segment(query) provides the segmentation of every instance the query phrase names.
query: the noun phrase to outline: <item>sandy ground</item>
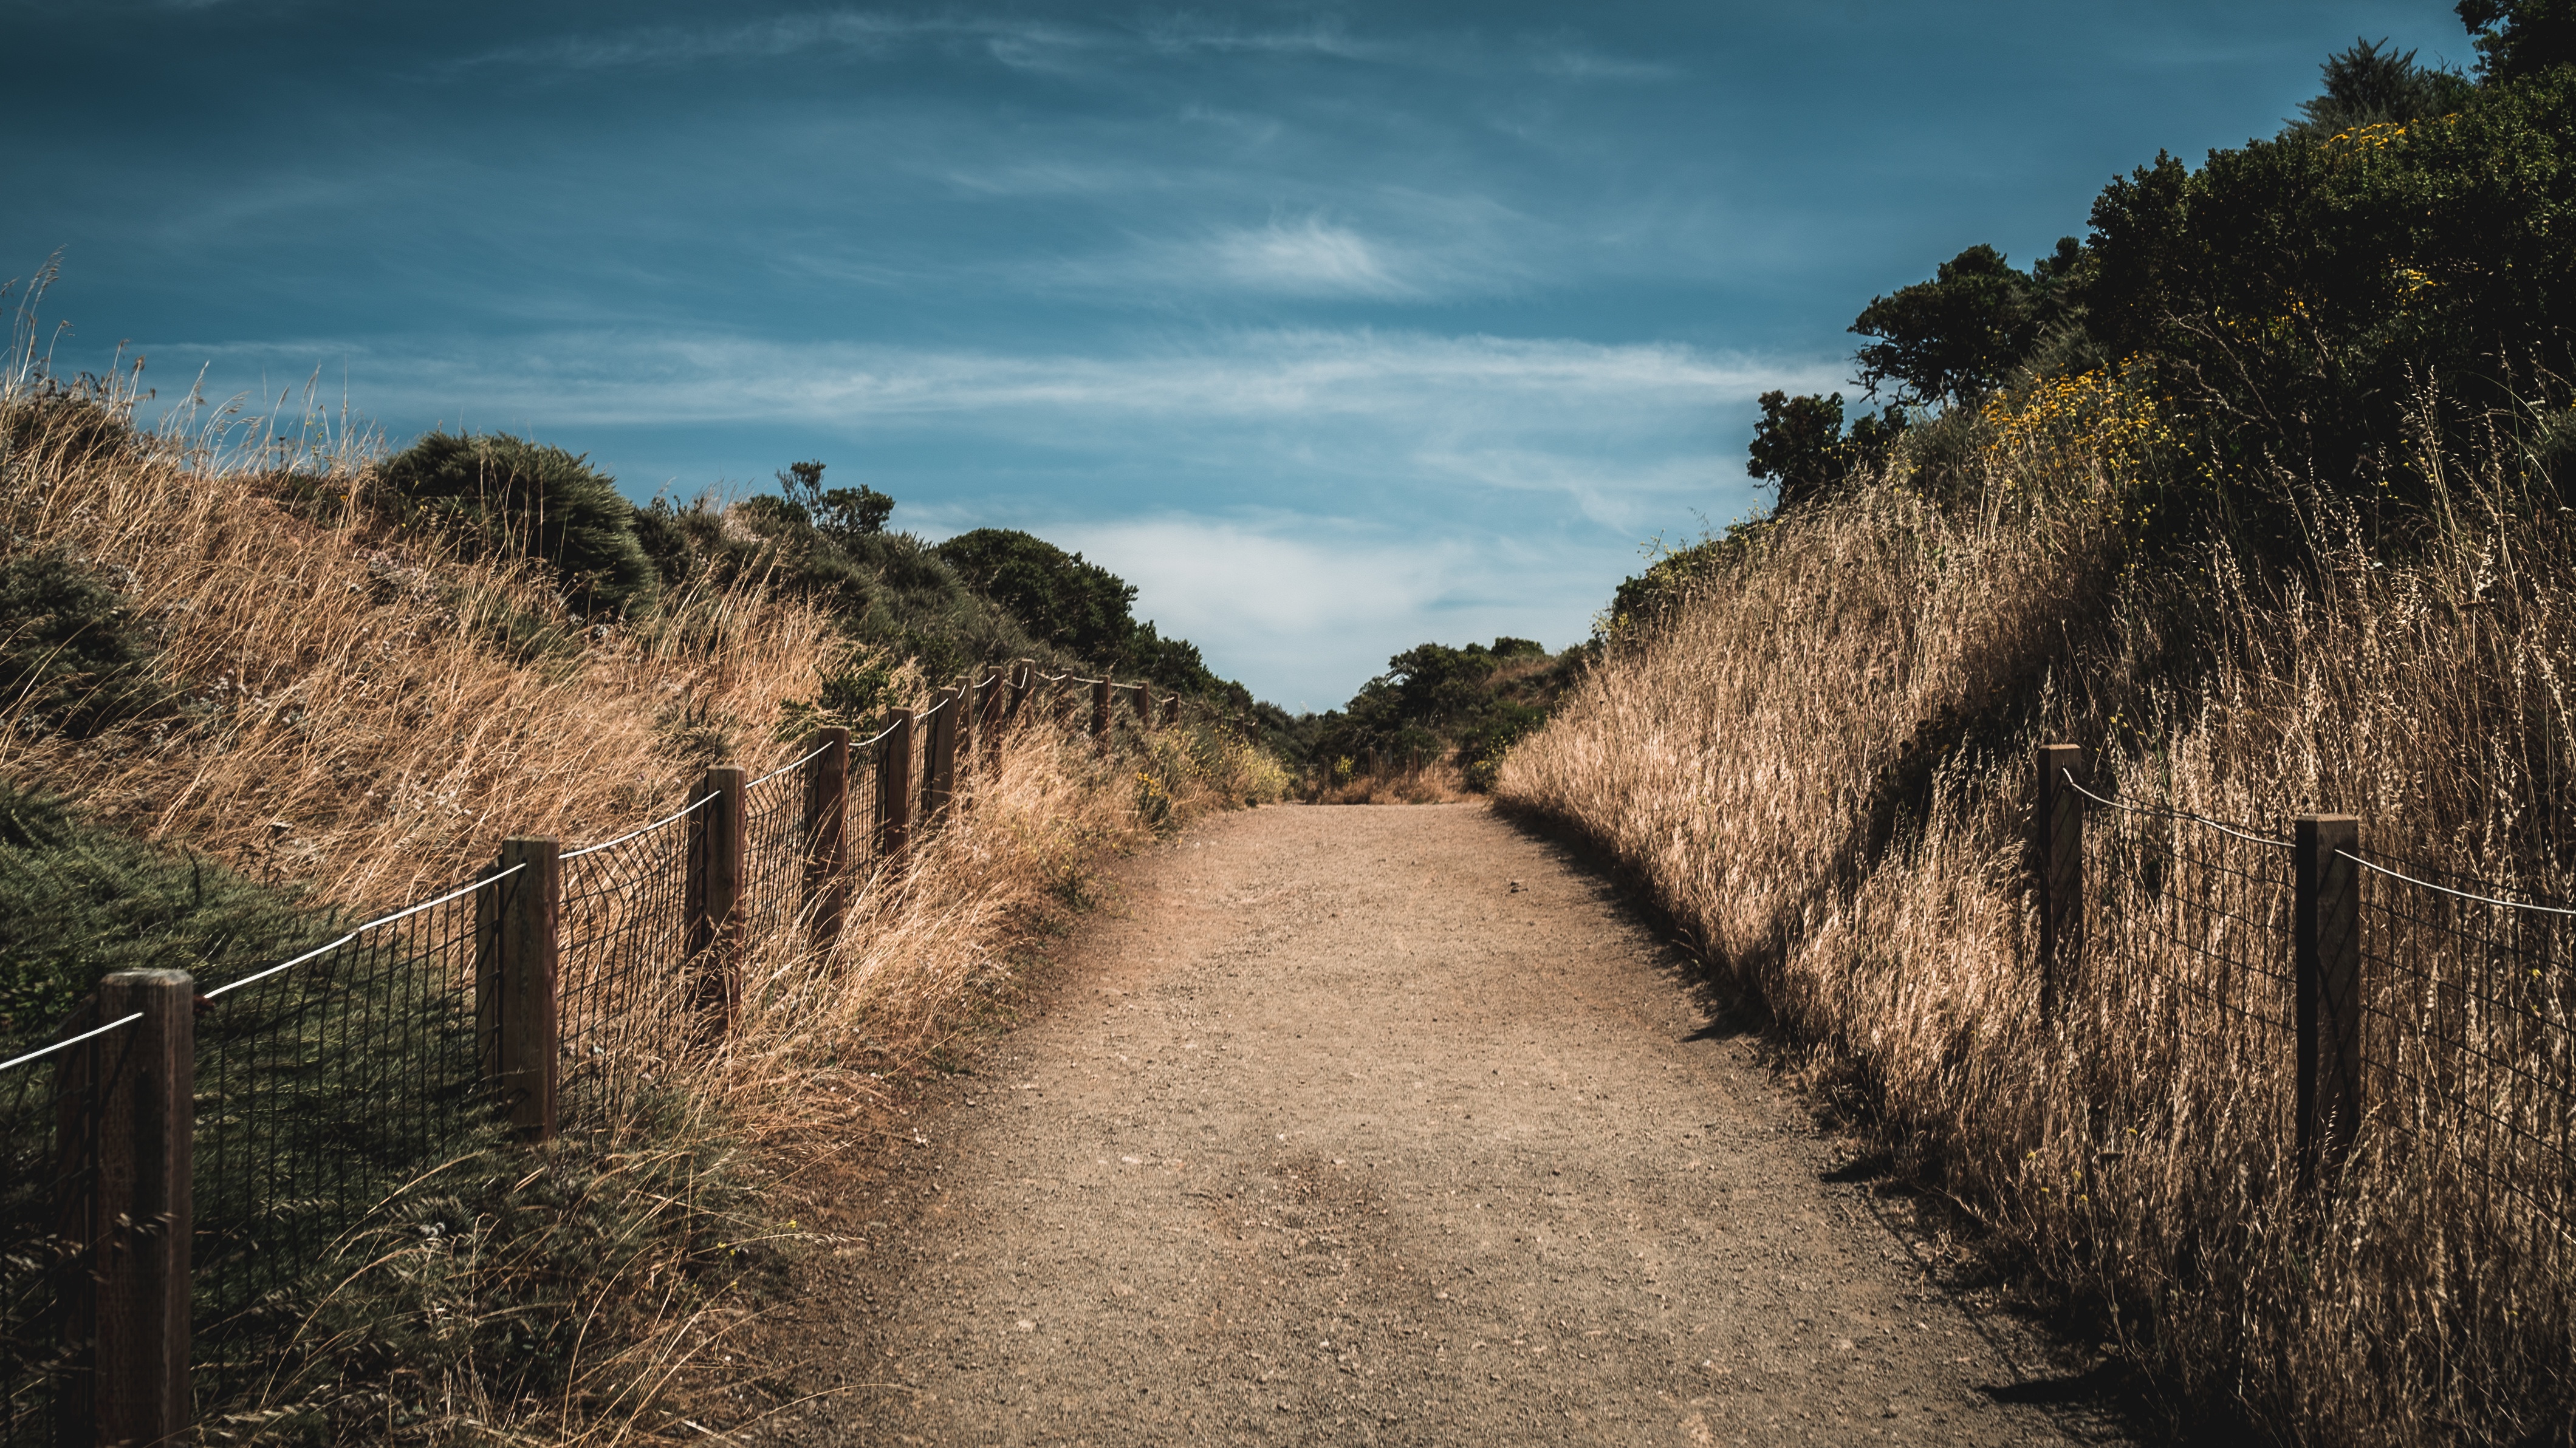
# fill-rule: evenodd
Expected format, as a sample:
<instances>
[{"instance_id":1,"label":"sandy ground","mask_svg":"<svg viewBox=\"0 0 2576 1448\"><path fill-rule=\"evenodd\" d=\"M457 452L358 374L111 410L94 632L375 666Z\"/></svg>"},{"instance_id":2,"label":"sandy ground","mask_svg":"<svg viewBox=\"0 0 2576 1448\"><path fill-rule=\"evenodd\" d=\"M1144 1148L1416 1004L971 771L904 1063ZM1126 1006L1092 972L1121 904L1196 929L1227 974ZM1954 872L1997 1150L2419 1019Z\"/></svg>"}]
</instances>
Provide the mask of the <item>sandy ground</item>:
<instances>
[{"instance_id":1,"label":"sandy ground","mask_svg":"<svg viewBox=\"0 0 2576 1448\"><path fill-rule=\"evenodd\" d=\"M919 1111L919 1145L854 1186L768 1333L806 1358L801 1388L830 1395L770 1419L761 1437L799 1444L2033 1443L2117 1440L2119 1431L2059 1388L2071 1371L2016 1320L1943 1283L1898 1191L1835 1169L1850 1148L1825 1136L1600 878L1478 806L1268 809L1214 819L1130 865L1118 900L1065 944L1051 998Z\"/></svg>"}]
</instances>

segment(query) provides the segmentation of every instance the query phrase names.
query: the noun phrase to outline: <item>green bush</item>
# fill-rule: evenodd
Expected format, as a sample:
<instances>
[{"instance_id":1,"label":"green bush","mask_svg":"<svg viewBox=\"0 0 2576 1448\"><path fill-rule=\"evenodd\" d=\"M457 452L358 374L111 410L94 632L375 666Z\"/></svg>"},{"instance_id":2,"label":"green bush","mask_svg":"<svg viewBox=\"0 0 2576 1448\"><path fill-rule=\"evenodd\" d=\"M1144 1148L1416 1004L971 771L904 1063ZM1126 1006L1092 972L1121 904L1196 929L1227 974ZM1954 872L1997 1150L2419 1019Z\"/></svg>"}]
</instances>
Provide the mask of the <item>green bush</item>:
<instances>
[{"instance_id":1,"label":"green bush","mask_svg":"<svg viewBox=\"0 0 2576 1448\"><path fill-rule=\"evenodd\" d=\"M634 612L651 602L659 576L636 531L636 509L619 493L613 479L588 467L585 457L506 434L453 435L431 432L381 466L378 479L402 504L407 520L445 522L478 547L540 558L551 566L567 602L592 615Z\"/></svg>"},{"instance_id":2,"label":"green bush","mask_svg":"<svg viewBox=\"0 0 2576 1448\"><path fill-rule=\"evenodd\" d=\"M106 973L124 969L175 968L194 972L202 983L215 984L274 962L327 937L329 918L204 860L167 852L80 819L60 802L0 781L0 1056L41 1042L70 1007Z\"/></svg>"},{"instance_id":3,"label":"green bush","mask_svg":"<svg viewBox=\"0 0 2576 1448\"><path fill-rule=\"evenodd\" d=\"M23 727L84 737L164 702L169 695L151 674L156 645L121 594L65 552L50 550L0 560L0 710L15 709Z\"/></svg>"}]
</instances>

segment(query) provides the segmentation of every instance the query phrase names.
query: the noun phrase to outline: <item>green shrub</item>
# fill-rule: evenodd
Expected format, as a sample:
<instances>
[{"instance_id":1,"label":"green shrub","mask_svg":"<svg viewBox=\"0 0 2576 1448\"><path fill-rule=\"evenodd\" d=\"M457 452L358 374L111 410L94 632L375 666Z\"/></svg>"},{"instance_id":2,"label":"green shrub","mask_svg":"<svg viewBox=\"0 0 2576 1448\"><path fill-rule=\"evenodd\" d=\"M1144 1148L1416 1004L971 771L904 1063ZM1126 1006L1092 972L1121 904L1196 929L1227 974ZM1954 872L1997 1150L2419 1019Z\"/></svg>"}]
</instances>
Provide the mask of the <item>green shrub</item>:
<instances>
[{"instance_id":1,"label":"green shrub","mask_svg":"<svg viewBox=\"0 0 2576 1448\"><path fill-rule=\"evenodd\" d=\"M102 975L122 969L179 968L211 985L261 967L327 937L329 919L202 859L169 853L78 818L60 802L0 781L0 1056L38 1043Z\"/></svg>"},{"instance_id":2,"label":"green shrub","mask_svg":"<svg viewBox=\"0 0 2576 1448\"><path fill-rule=\"evenodd\" d=\"M568 603L588 614L615 614L638 610L652 599L659 575L637 534L635 508L618 492L613 479L588 467L585 457L505 434L454 435L430 433L382 465L378 478L403 504L407 519L447 522L478 547L541 558L551 566Z\"/></svg>"},{"instance_id":3,"label":"green shrub","mask_svg":"<svg viewBox=\"0 0 2576 1448\"><path fill-rule=\"evenodd\" d=\"M0 710L14 709L22 727L85 737L163 702L168 696L150 672L157 648L122 595L65 552L51 550L0 560Z\"/></svg>"}]
</instances>

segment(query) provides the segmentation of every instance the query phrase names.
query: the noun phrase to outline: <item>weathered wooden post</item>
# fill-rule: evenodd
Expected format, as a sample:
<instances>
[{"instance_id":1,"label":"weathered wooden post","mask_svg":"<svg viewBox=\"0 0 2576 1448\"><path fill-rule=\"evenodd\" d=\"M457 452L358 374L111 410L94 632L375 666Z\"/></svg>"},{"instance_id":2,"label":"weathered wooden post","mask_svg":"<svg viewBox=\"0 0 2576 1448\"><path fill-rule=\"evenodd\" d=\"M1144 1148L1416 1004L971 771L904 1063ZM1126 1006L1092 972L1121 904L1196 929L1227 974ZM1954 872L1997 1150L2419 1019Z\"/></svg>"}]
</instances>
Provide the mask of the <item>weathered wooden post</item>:
<instances>
[{"instance_id":1,"label":"weathered wooden post","mask_svg":"<svg viewBox=\"0 0 2576 1448\"><path fill-rule=\"evenodd\" d=\"M142 1018L84 1044L66 1062L64 1146L65 1221L87 1251L65 1276L67 1344L89 1375L62 1404L62 1442L84 1444L155 1444L176 1439L190 1425L190 1304L192 1284L195 984L186 971L159 969L115 972L104 977L95 996L101 1024L139 1013Z\"/></svg>"},{"instance_id":2,"label":"weathered wooden post","mask_svg":"<svg viewBox=\"0 0 2576 1448\"><path fill-rule=\"evenodd\" d=\"M924 819L942 818L949 810L955 792L955 765L962 717L966 707L958 688L951 686L937 692L930 716L929 747L923 802Z\"/></svg>"},{"instance_id":3,"label":"weathered wooden post","mask_svg":"<svg viewBox=\"0 0 2576 1448\"><path fill-rule=\"evenodd\" d=\"M976 730L979 746L978 760L982 773L989 777L997 773L1001 762L1001 742L1006 726L1011 688L1008 672L998 667L993 674L978 690Z\"/></svg>"},{"instance_id":4,"label":"weathered wooden post","mask_svg":"<svg viewBox=\"0 0 2576 1448\"><path fill-rule=\"evenodd\" d=\"M1104 677L1095 683L1092 704L1092 720L1091 731L1095 739L1105 742L1111 728L1112 684L1110 678Z\"/></svg>"},{"instance_id":5,"label":"weathered wooden post","mask_svg":"<svg viewBox=\"0 0 2576 1448\"><path fill-rule=\"evenodd\" d=\"M496 869L511 872L476 893L477 951L474 986L482 1073L503 1095L513 1129L525 1141L553 1140L559 1127L558 935L561 895L561 849L557 839L512 837L503 842Z\"/></svg>"},{"instance_id":6,"label":"weathered wooden post","mask_svg":"<svg viewBox=\"0 0 2576 1448\"><path fill-rule=\"evenodd\" d=\"M708 767L693 798L707 802L690 815L685 946L696 967L688 1002L701 1019L704 1033L713 1037L729 1030L740 1002L740 897L744 879L745 823L743 806L746 772L737 766Z\"/></svg>"},{"instance_id":7,"label":"weathered wooden post","mask_svg":"<svg viewBox=\"0 0 2576 1448\"><path fill-rule=\"evenodd\" d=\"M1008 722L1017 723L1026 707L1034 688L1035 670L1034 660L1022 658L1013 662L1010 673L1010 690L1007 711Z\"/></svg>"},{"instance_id":8,"label":"weathered wooden post","mask_svg":"<svg viewBox=\"0 0 2576 1448\"><path fill-rule=\"evenodd\" d=\"M2054 1024L2060 1017L2080 966L2083 931L2082 907L2084 800L2072 783L2087 772L2080 747L2060 744L2037 747L2037 786L2033 814L2033 864L2039 920L2039 1006L2042 1024Z\"/></svg>"},{"instance_id":9,"label":"weathered wooden post","mask_svg":"<svg viewBox=\"0 0 2576 1448\"><path fill-rule=\"evenodd\" d=\"M846 911L849 888L847 833L850 730L834 727L816 731L809 742L805 779L806 852L802 896L811 942L825 949L837 941Z\"/></svg>"},{"instance_id":10,"label":"weathered wooden post","mask_svg":"<svg viewBox=\"0 0 2576 1448\"><path fill-rule=\"evenodd\" d=\"M2358 819L2347 814L2307 814L2295 818L2293 842L2294 907L2293 947L2297 1000L2297 1154L2301 1189L2309 1192L2332 1180L2354 1138L2363 1104L2360 1035Z\"/></svg>"},{"instance_id":11,"label":"weathered wooden post","mask_svg":"<svg viewBox=\"0 0 2576 1448\"><path fill-rule=\"evenodd\" d=\"M889 730L881 742L878 769L879 811L879 833L875 846L878 858L890 860L900 856L907 846L909 835L913 757L914 713L908 709L895 709L890 712Z\"/></svg>"}]
</instances>

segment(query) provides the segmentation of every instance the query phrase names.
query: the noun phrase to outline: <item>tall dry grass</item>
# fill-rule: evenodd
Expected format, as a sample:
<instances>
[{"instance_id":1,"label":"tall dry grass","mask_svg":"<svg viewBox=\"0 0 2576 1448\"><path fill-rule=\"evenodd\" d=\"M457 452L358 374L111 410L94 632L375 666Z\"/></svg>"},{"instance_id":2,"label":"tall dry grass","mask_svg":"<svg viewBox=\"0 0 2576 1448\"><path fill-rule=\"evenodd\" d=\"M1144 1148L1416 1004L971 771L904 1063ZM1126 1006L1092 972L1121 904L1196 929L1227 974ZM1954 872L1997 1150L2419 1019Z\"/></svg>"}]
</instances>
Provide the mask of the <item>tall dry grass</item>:
<instances>
[{"instance_id":1,"label":"tall dry grass","mask_svg":"<svg viewBox=\"0 0 2576 1448\"><path fill-rule=\"evenodd\" d=\"M362 445L279 453L227 447L222 428L136 432L130 379L64 392L23 355L0 394L0 536L7 552L61 550L120 585L150 635L168 704L84 738L49 727L20 701L0 702L0 772L140 834L351 912L402 904L471 878L508 834L595 841L668 812L703 765L720 757L766 771L792 755L783 725L851 651L819 611L753 585L683 589L647 619L588 625L526 565L467 558L437 535L390 530L367 504L371 458ZM758 1303L757 1270L811 1234L780 1218L781 1184L890 1135L889 1088L1009 992L1031 942L1060 925L1103 853L1137 847L1202 810L1278 799L1286 781L1273 762L1221 730L1198 727L1096 745L1042 709L977 758L966 806L920 836L906 860L864 866L844 931L817 942L800 926L751 943L739 1020L719 1045L666 1049L666 1067L638 1113L553 1149L525 1179L466 1198L386 1203L341 1245L349 1276L311 1315L299 1360L248 1401L207 1406L209 1442L678 1442L757 1416L734 1391L756 1367L724 1356ZM541 1392L527 1389L507 1319L534 1313L578 1321L571 1354ZM898 702L921 703L930 681L899 668ZM677 998L679 979L641 989Z\"/></svg>"},{"instance_id":2,"label":"tall dry grass","mask_svg":"<svg viewBox=\"0 0 2576 1448\"><path fill-rule=\"evenodd\" d=\"M1641 876L1717 965L1766 1001L1821 1074L1869 1101L1905 1168L1971 1207L2001 1249L2054 1286L2161 1385L2180 1420L2212 1432L2233 1421L2300 1443L2568 1442L2576 1413L2576 1255L2569 1248L2567 981L2517 998L2534 1016L2475 1007L2467 959L2435 930L2386 915L2407 888L2368 878L2371 1099L2354 1156L2321 1205L2291 1190L2292 1039L2287 1033L2286 852L2143 816L2092 811L2084 964L2061 1024L2041 1024L2026 856L2034 744L2073 741L2098 751L2090 788L2131 804L2188 810L2281 836L2303 809L2360 814L2366 847L2556 898L2568 895L2571 721L2563 688L2576 665L2576 541L2503 505L2498 477L2445 476L2448 511L2405 558L2374 556L2351 528L2320 525L2321 567L2305 577L2258 575L2223 550L2165 570L2129 567L2103 449L2073 460L2093 476L2068 484L2064 446L2045 456L1999 449L1976 517L1930 509L1894 483L1775 524L1668 619L1615 649L1501 770L1503 801L1577 826Z\"/></svg>"}]
</instances>

